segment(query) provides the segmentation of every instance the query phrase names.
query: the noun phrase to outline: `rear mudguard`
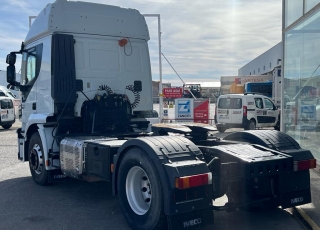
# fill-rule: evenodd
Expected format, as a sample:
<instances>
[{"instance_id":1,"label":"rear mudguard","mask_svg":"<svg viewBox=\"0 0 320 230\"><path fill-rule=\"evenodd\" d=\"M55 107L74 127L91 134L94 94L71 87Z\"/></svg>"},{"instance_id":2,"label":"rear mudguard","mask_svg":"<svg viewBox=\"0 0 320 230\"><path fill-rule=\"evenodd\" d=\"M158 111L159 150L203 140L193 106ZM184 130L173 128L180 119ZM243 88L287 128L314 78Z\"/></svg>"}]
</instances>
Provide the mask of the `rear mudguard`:
<instances>
[{"instance_id":1,"label":"rear mudguard","mask_svg":"<svg viewBox=\"0 0 320 230\"><path fill-rule=\"evenodd\" d=\"M206 173L210 172L204 160L202 153L196 145L189 140L183 137L165 136L161 136L159 137L146 137L133 139L129 140L122 145L114 157L114 172L112 176L112 180L113 194L117 194L117 179L118 169L122 158L130 148L138 147L144 150L146 157L150 157L156 168L160 178L163 189L164 197L164 211L166 215L170 215L199 210L210 207L212 204L212 186L202 186L198 189L205 189L207 195L197 200L188 198L187 202L176 202L174 197L184 191L183 197L186 197L185 191L176 189L175 186L175 178L180 177Z\"/></svg>"},{"instance_id":2,"label":"rear mudguard","mask_svg":"<svg viewBox=\"0 0 320 230\"><path fill-rule=\"evenodd\" d=\"M315 159L309 150L303 149L300 146L293 138L285 133L274 130L251 130L249 131L245 131L237 132L230 134L224 138L224 140L235 141L241 141L253 144L257 144L271 149L276 150L292 157L294 164L300 161ZM282 208L286 208L304 204L311 202L310 185L310 174L309 170L296 171L292 171L284 173L279 173L279 182L278 182L280 198Z\"/></svg>"}]
</instances>

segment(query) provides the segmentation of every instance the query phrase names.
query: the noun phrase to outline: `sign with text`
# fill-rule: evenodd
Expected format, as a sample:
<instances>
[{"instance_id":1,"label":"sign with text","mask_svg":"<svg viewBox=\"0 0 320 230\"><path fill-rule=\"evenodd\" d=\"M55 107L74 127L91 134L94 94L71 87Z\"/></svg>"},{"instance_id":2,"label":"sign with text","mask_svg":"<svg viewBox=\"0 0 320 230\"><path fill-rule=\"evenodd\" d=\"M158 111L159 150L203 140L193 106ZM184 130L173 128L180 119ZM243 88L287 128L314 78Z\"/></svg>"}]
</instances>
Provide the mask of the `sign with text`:
<instances>
[{"instance_id":1,"label":"sign with text","mask_svg":"<svg viewBox=\"0 0 320 230\"><path fill-rule=\"evenodd\" d=\"M193 99L175 99L175 118L179 120L183 119L188 120L193 120L194 116L194 104Z\"/></svg>"},{"instance_id":2,"label":"sign with text","mask_svg":"<svg viewBox=\"0 0 320 230\"><path fill-rule=\"evenodd\" d=\"M209 106L210 104L208 99L195 99L194 102L194 122L201 123L209 124Z\"/></svg>"},{"instance_id":3,"label":"sign with text","mask_svg":"<svg viewBox=\"0 0 320 230\"><path fill-rule=\"evenodd\" d=\"M316 116L316 108L315 103L316 105L316 100L307 99L305 100L300 100L299 98L298 103L298 109L299 107L298 116L298 126L300 126L300 129L307 129L311 130L315 129L317 125Z\"/></svg>"},{"instance_id":4,"label":"sign with text","mask_svg":"<svg viewBox=\"0 0 320 230\"><path fill-rule=\"evenodd\" d=\"M168 98L181 98L182 96L182 88L163 88L163 97Z\"/></svg>"}]
</instances>

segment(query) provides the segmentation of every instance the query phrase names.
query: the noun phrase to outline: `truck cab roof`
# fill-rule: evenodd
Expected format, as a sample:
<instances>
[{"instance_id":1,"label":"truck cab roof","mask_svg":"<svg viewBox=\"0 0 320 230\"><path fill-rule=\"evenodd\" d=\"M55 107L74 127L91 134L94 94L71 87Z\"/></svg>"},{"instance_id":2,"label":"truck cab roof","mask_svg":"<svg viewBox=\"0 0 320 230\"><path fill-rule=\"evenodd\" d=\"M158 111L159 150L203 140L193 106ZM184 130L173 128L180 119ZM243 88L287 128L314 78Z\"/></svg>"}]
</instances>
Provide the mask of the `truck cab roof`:
<instances>
[{"instance_id":1,"label":"truck cab roof","mask_svg":"<svg viewBox=\"0 0 320 230\"><path fill-rule=\"evenodd\" d=\"M39 38L55 32L73 33L90 34L125 37L141 39L148 41L150 39L147 25L144 16L140 14L138 10L132 9L125 9L120 7L86 2L59 0L56 1L47 5L39 14L34 21L25 39L25 44L31 43Z\"/></svg>"}]
</instances>

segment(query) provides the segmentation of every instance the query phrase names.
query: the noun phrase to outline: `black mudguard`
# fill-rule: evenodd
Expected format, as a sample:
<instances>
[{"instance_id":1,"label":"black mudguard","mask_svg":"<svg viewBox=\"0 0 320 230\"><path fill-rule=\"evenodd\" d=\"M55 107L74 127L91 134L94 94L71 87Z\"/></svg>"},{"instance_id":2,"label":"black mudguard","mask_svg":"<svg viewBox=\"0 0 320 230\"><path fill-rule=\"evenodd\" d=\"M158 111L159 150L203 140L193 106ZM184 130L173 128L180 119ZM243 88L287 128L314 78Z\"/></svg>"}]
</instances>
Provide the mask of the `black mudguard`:
<instances>
[{"instance_id":1,"label":"black mudguard","mask_svg":"<svg viewBox=\"0 0 320 230\"><path fill-rule=\"evenodd\" d=\"M237 132L230 134L224 138L224 140L235 141L240 141L249 143L253 144L257 144L271 149L276 150L292 157L294 163L300 161L314 159L313 155L309 150L303 149L300 146L292 137L282 132L274 130L252 130L246 131ZM283 173L279 172L278 183L278 189L280 197L280 205L284 208L292 207L298 205L306 204L311 202L310 185L310 175L309 170L297 171L290 170L292 171Z\"/></svg>"},{"instance_id":2,"label":"black mudguard","mask_svg":"<svg viewBox=\"0 0 320 230\"><path fill-rule=\"evenodd\" d=\"M210 172L204 160L202 153L196 145L186 138L177 136L160 136L158 137L147 137L137 138L129 140L122 145L114 157L114 172L112 176L113 189L113 193L117 194L116 188L118 169L122 158L130 148L138 147L144 150L147 156L151 159L155 166L160 177L161 183L163 187L164 197L164 211L167 216L208 208L212 205L212 185L198 187L190 189L181 190L175 189L175 178L180 177L206 173ZM199 199L195 199L190 195L194 194L204 194L204 196ZM193 192L196 188L197 192Z\"/></svg>"}]
</instances>

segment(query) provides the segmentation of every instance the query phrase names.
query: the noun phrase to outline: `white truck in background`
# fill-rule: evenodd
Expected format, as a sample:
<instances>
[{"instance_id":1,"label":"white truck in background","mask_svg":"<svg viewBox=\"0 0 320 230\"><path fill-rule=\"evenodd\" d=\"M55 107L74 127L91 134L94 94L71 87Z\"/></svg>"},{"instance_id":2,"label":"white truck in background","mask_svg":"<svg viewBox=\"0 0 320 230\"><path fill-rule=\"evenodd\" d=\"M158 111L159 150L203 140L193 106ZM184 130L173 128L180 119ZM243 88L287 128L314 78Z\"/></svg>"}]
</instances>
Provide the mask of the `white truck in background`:
<instances>
[{"instance_id":1,"label":"white truck in background","mask_svg":"<svg viewBox=\"0 0 320 230\"><path fill-rule=\"evenodd\" d=\"M17 130L18 140L18 159L24 162L28 162L32 178L37 185L45 185L53 183L55 179L67 176L88 182L103 181L109 182L114 194L119 196L119 204L126 220L131 227L137 230L166 229L175 230L208 225L213 222L213 211L224 210L234 211L238 208L270 207L274 208L280 205L286 208L311 202L309 169L314 168L316 162L310 151L301 149L298 143L284 133L271 130L257 130L232 133L222 140L218 138L209 139L208 132L213 128L205 125L186 125L183 129L165 124L150 125L159 119L153 111L151 70L148 46L149 33L145 18L136 10L107 5L63 0L58 0L43 9L34 21L20 50L7 55L7 82L11 85L19 87L22 95L22 126ZM20 82L16 81L15 63L17 54L22 55L21 78ZM222 206L214 206L212 201L227 194L229 202ZM169 136L171 132L177 132L181 135Z\"/></svg>"}]
</instances>

